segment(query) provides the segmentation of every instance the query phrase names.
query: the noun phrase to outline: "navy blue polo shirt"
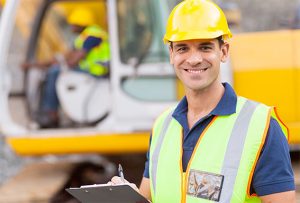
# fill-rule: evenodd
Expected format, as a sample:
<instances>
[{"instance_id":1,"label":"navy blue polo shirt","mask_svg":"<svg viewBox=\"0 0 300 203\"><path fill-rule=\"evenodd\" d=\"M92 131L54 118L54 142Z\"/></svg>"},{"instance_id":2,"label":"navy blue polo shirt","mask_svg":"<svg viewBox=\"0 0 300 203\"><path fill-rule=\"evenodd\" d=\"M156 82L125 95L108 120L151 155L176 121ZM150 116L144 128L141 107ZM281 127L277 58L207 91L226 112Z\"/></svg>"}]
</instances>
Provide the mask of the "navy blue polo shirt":
<instances>
[{"instance_id":1,"label":"navy blue polo shirt","mask_svg":"<svg viewBox=\"0 0 300 203\"><path fill-rule=\"evenodd\" d=\"M265 143L263 147L254 172L251 187L251 193L255 193L260 196L281 192L295 190L294 176L289 153L289 146L285 137L278 123L275 119L271 118L270 124ZM185 171L195 146L200 135L213 118L214 116L225 115L229 115L236 112L237 97L234 91L230 85L224 82L225 92L215 109L210 114L200 119L190 130L188 126L187 115L188 105L185 97L181 100L174 111L172 116L182 125L184 137L183 144L183 152L182 163L183 171ZM145 166L144 177L149 178L149 152L148 150ZM151 144L151 137L150 142Z\"/></svg>"}]
</instances>

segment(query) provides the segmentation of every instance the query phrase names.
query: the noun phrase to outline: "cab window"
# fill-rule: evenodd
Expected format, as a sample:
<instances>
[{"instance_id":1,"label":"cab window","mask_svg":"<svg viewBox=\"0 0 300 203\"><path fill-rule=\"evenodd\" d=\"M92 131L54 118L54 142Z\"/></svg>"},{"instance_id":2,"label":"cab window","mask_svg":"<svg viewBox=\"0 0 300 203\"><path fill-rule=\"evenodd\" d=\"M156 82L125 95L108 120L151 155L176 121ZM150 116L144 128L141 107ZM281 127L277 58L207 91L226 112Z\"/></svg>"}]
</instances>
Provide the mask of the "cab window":
<instances>
[{"instance_id":1,"label":"cab window","mask_svg":"<svg viewBox=\"0 0 300 203\"><path fill-rule=\"evenodd\" d=\"M168 61L168 53L166 48L162 42L163 33L160 19L161 15L159 12L160 8L156 9L155 6L154 1L144 0L118 0L118 21L120 52L120 58L123 63L127 63L133 59L145 62L153 62Z\"/></svg>"}]
</instances>

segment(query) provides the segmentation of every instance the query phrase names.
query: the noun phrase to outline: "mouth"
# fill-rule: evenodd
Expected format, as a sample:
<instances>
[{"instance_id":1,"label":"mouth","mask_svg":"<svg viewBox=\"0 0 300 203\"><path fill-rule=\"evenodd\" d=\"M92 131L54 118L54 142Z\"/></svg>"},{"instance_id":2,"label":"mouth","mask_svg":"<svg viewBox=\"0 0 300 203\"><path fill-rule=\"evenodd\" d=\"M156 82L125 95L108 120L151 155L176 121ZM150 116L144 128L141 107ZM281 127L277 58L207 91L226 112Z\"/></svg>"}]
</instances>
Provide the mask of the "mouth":
<instances>
[{"instance_id":1,"label":"mouth","mask_svg":"<svg viewBox=\"0 0 300 203\"><path fill-rule=\"evenodd\" d=\"M199 74L204 72L209 68L204 68L202 69L184 69L186 72L194 74Z\"/></svg>"}]
</instances>

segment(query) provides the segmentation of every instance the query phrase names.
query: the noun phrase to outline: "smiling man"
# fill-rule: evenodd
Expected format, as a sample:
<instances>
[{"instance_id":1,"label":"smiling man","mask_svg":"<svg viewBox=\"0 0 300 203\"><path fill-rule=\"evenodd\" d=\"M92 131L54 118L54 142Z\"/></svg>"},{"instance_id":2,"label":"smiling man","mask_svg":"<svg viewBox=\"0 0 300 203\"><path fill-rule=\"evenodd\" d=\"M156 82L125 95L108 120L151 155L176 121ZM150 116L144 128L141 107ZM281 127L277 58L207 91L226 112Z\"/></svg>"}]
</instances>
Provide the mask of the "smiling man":
<instances>
[{"instance_id":1,"label":"smiling man","mask_svg":"<svg viewBox=\"0 0 300 203\"><path fill-rule=\"evenodd\" d=\"M164 42L169 44L170 62L174 67L176 74L183 84L185 91L185 96L176 107L165 111L156 121L154 125L143 179L139 191L146 197L156 203L199 202L211 202L234 203L253 202L278 203L295 202L295 192L294 177L291 165L287 140L288 130L278 118L274 108L236 95L230 84L220 82L220 64L228 59L229 49L228 39L232 36L225 17L221 9L210 0L184 0L175 7L169 17ZM111 182L120 183L119 179L114 177Z\"/></svg>"}]
</instances>

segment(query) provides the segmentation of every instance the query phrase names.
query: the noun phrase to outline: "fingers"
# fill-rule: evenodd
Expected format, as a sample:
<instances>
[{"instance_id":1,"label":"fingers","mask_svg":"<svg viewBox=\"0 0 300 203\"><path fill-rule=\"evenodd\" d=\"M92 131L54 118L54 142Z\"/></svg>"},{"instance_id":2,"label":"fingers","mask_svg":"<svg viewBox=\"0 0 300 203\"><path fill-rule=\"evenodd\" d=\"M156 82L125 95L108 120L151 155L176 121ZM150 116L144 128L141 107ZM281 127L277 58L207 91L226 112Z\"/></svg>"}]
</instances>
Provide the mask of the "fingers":
<instances>
[{"instance_id":1,"label":"fingers","mask_svg":"<svg viewBox=\"0 0 300 203\"><path fill-rule=\"evenodd\" d=\"M117 185L124 184L124 183L126 184L133 188L134 190L139 191L136 185L132 183L129 183L126 179L125 182L123 182L121 178L118 176L114 176L111 180L111 181L106 184Z\"/></svg>"},{"instance_id":2,"label":"fingers","mask_svg":"<svg viewBox=\"0 0 300 203\"><path fill-rule=\"evenodd\" d=\"M109 185L116 185L116 184L110 181L106 184Z\"/></svg>"},{"instance_id":3,"label":"fingers","mask_svg":"<svg viewBox=\"0 0 300 203\"><path fill-rule=\"evenodd\" d=\"M23 70L27 70L37 65L35 62L32 62L26 61L24 62L20 65Z\"/></svg>"},{"instance_id":4,"label":"fingers","mask_svg":"<svg viewBox=\"0 0 300 203\"><path fill-rule=\"evenodd\" d=\"M27 62L23 62L25 63L21 64L21 68L25 70L30 68L31 66L31 64Z\"/></svg>"},{"instance_id":5,"label":"fingers","mask_svg":"<svg viewBox=\"0 0 300 203\"><path fill-rule=\"evenodd\" d=\"M124 184L124 182L122 180L119 176L114 176L111 180L112 183L117 184ZM129 183L126 179L125 182L125 183Z\"/></svg>"}]
</instances>

